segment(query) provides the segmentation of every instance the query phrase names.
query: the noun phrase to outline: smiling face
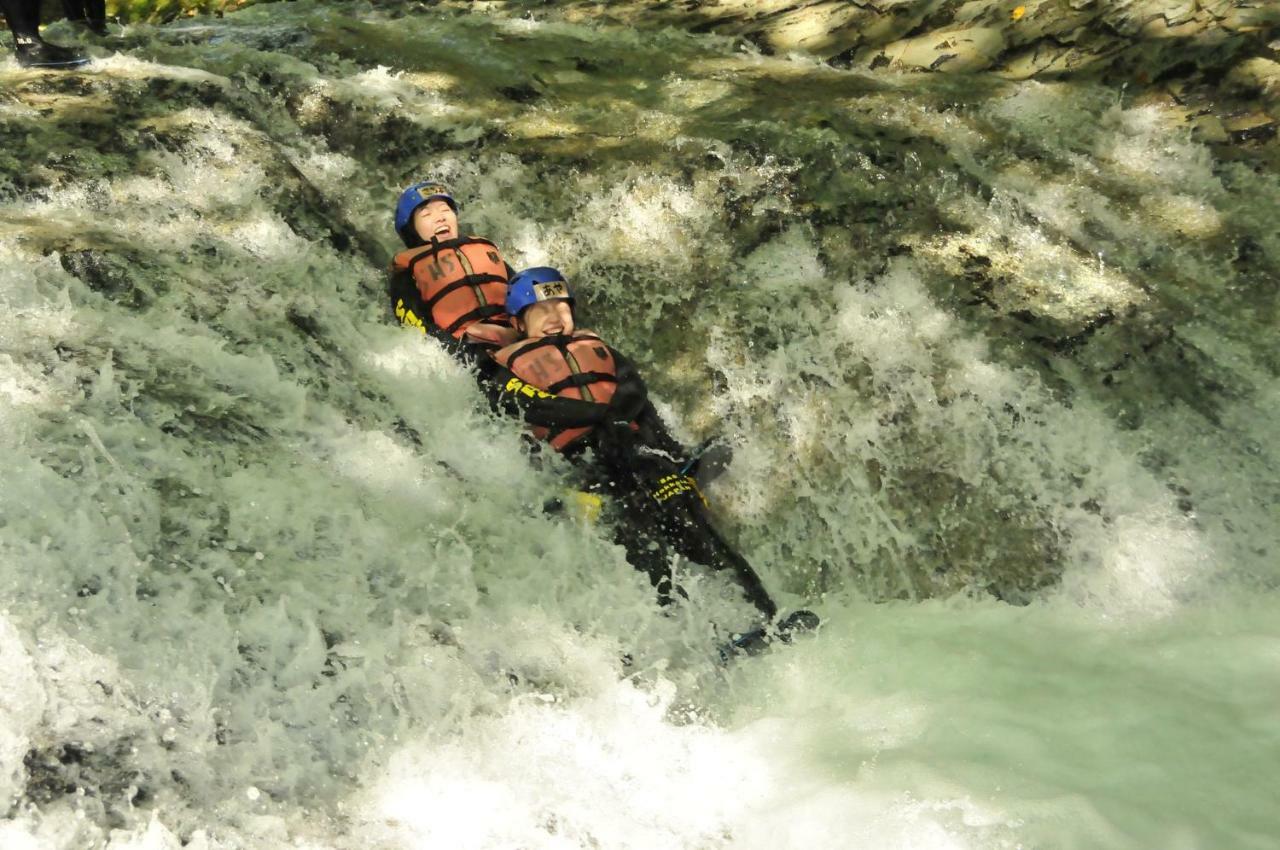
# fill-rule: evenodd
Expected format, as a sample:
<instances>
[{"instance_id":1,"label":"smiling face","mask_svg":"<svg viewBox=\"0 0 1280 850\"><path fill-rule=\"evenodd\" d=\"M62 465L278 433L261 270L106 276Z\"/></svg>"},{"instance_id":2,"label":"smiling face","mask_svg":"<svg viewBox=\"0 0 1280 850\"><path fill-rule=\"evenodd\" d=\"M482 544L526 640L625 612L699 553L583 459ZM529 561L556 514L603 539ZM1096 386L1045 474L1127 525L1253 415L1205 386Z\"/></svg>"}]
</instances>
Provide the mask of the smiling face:
<instances>
[{"instance_id":1,"label":"smiling face","mask_svg":"<svg viewBox=\"0 0 1280 850\"><path fill-rule=\"evenodd\" d=\"M519 324L526 338L534 339L555 335L571 335L574 330L574 322L571 304L566 300L558 299L556 300L537 302L524 310L519 318Z\"/></svg>"},{"instance_id":2,"label":"smiling face","mask_svg":"<svg viewBox=\"0 0 1280 850\"><path fill-rule=\"evenodd\" d=\"M413 216L413 223L418 236L426 242L436 239L442 241L458 238L458 222L457 215L449 204L443 200L437 199L424 204L416 210Z\"/></svg>"}]
</instances>

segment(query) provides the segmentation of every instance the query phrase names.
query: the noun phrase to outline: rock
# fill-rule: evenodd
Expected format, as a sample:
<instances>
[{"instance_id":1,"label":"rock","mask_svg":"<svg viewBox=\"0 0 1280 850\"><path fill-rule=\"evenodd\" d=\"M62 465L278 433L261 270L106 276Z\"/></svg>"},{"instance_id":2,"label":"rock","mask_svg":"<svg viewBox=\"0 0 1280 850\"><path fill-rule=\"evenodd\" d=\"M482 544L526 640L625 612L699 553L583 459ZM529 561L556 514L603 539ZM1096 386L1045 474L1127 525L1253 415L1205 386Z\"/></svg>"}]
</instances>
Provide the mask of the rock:
<instances>
[{"instance_id":1,"label":"rock","mask_svg":"<svg viewBox=\"0 0 1280 850\"><path fill-rule=\"evenodd\" d=\"M1229 135L1220 118L1211 114L1192 117L1190 123L1193 139L1203 143L1223 143L1229 141Z\"/></svg>"},{"instance_id":2,"label":"rock","mask_svg":"<svg viewBox=\"0 0 1280 850\"><path fill-rule=\"evenodd\" d=\"M966 73L992 68L1009 78L1112 74L1145 85L1188 63L1197 68L1220 68L1262 49L1280 20L1280 4L1237 0L1032 0L1023 3L989 0L872 0L803 2L712 0L698 3L585 3L555 4L557 12L578 21L601 16L634 24L673 25L743 37L772 52L804 51L837 64L869 69ZM507 5L545 9L547 4L525 0Z\"/></svg>"},{"instance_id":3,"label":"rock","mask_svg":"<svg viewBox=\"0 0 1280 850\"><path fill-rule=\"evenodd\" d=\"M1268 114L1256 111L1230 117L1224 121L1223 125L1231 140L1237 142L1272 139L1277 135L1278 122Z\"/></svg>"},{"instance_id":4,"label":"rock","mask_svg":"<svg viewBox=\"0 0 1280 850\"><path fill-rule=\"evenodd\" d=\"M1255 57L1239 64L1228 74L1224 81L1226 89L1247 96L1259 96L1274 107L1280 106L1280 63L1267 58Z\"/></svg>"},{"instance_id":5,"label":"rock","mask_svg":"<svg viewBox=\"0 0 1280 850\"><path fill-rule=\"evenodd\" d=\"M884 52L896 66L904 69L957 72L967 72L983 70L989 67L1006 47L1003 32L999 28L976 26L958 31L944 31L899 42L886 48Z\"/></svg>"}]
</instances>

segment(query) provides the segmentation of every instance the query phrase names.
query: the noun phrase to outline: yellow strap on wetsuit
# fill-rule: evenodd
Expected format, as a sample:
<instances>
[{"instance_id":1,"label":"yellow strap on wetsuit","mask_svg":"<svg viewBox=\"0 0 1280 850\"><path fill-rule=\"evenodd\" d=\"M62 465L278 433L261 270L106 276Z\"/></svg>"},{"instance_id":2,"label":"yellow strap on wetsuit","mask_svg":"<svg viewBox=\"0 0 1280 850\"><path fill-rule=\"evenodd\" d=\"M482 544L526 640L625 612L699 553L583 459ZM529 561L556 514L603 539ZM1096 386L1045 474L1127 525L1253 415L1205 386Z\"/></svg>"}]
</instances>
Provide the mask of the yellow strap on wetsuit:
<instances>
[{"instance_id":1,"label":"yellow strap on wetsuit","mask_svg":"<svg viewBox=\"0 0 1280 850\"><path fill-rule=\"evenodd\" d=\"M677 474L669 474L659 479L658 486L650 495L661 504L674 496L691 491L696 493L705 506L709 507L709 503L692 476Z\"/></svg>"}]
</instances>

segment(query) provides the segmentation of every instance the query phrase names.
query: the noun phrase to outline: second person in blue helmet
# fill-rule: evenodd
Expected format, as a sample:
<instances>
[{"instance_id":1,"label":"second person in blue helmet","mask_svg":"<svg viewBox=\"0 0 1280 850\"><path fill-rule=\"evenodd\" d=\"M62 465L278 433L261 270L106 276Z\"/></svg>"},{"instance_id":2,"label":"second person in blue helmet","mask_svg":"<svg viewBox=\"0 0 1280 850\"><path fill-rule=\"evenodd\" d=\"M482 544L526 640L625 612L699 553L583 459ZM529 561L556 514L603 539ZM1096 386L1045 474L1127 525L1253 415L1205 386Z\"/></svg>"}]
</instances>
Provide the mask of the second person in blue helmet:
<instances>
[{"instance_id":1,"label":"second person in blue helmet","mask_svg":"<svg viewBox=\"0 0 1280 850\"><path fill-rule=\"evenodd\" d=\"M551 394L560 399L595 405L604 416L594 422L535 428L535 432L568 458L582 461L587 487L611 496L613 529L633 566L647 573L665 603L674 591L671 574L673 555L677 554L706 567L731 574L747 599L771 622L778 610L753 567L722 538L710 522L704 498L689 470L686 450L671 437L648 398L646 387L632 363L593 332L576 327L573 294L562 273L551 267L526 269L513 276L506 294L505 309L513 318L520 339L491 353L492 359L509 374L518 392Z\"/></svg>"}]
</instances>

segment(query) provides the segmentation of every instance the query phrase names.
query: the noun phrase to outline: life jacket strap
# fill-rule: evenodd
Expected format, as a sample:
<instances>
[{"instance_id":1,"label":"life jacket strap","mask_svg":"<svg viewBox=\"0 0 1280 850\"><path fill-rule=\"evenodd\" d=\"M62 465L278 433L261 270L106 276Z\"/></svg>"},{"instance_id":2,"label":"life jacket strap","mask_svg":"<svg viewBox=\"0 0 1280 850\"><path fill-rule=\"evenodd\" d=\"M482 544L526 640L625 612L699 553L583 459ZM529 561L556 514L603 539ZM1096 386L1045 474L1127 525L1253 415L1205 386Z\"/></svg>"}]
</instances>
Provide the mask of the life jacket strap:
<instances>
[{"instance_id":1,"label":"life jacket strap","mask_svg":"<svg viewBox=\"0 0 1280 850\"><path fill-rule=\"evenodd\" d=\"M488 283L505 283L504 279L500 276L488 274L469 275L451 283L442 288L431 297L425 301L425 307L432 312L438 302L451 293L463 288L482 285Z\"/></svg>"},{"instance_id":2,"label":"life jacket strap","mask_svg":"<svg viewBox=\"0 0 1280 850\"><path fill-rule=\"evenodd\" d=\"M515 370L515 363L522 357L542 347L555 345L557 340L553 337L541 337L529 341L511 354L506 365L508 369Z\"/></svg>"},{"instance_id":3,"label":"life jacket strap","mask_svg":"<svg viewBox=\"0 0 1280 850\"><path fill-rule=\"evenodd\" d=\"M576 373L548 387L547 391L557 395L570 387L579 388L600 382L618 383L615 375L608 373L591 371Z\"/></svg>"},{"instance_id":4,"label":"life jacket strap","mask_svg":"<svg viewBox=\"0 0 1280 850\"><path fill-rule=\"evenodd\" d=\"M447 334L452 335L458 330L467 324L481 319L485 319L504 314L504 306L495 304L488 304L476 308L462 315L444 329Z\"/></svg>"},{"instance_id":5,"label":"life jacket strap","mask_svg":"<svg viewBox=\"0 0 1280 850\"><path fill-rule=\"evenodd\" d=\"M411 272L417 263L429 259L434 258L441 249L459 249L470 244L486 245L497 251L497 246L489 240L478 237L461 236L455 239L442 241L437 240L425 241L420 245L403 251L396 255L392 262L393 268L406 270Z\"/></svg>"}]
</instances>

